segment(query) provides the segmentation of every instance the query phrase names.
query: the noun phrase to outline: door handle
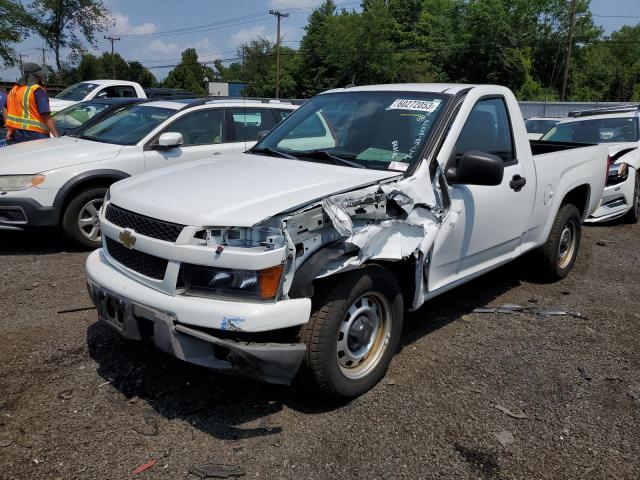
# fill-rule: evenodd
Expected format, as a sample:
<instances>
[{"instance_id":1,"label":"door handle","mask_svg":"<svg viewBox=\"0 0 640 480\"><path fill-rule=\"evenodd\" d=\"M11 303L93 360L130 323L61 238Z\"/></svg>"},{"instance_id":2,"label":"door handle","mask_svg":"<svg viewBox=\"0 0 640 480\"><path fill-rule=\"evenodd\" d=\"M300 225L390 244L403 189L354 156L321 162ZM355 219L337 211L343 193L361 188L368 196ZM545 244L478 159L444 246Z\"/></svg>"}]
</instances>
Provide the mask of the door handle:
<instances>
[{"instance_id":1,"label":"door handle","mask_svg":"<svg viewBox=\"0 0 640 480\"><path fill-rule=\"evenodd\" d=\"M523 187L524 187L526 183L526 179L517 174L512 177L512 179L509 184L510 188L517 192L521 191Z\"/></svg>"}]
</instances>

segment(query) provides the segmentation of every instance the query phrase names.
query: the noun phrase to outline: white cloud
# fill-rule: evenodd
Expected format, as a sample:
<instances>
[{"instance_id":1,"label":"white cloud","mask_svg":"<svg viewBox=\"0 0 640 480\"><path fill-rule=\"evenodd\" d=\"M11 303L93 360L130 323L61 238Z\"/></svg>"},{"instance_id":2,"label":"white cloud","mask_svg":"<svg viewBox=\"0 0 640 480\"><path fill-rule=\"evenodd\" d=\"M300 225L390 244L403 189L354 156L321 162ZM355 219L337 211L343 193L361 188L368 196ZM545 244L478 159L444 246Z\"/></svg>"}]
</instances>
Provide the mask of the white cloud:
<instances>
[{"instance_id":1,"label":"white cloud","mask_svg":"<svg viewBox=\"0 0 640 480\"><path fill-rule=\"evenodd\" d=\"M284 8L307 7L315 7L319 6L322 2L321 0L271 0L271 7L276 8Z\"/></svg>"},{"instance_id":2,"label":"white cloud","mask_svg":"<svg viewBox=\"0 0 640 480\"><path fill-rule=\"evenodd\" d=\"M230 43L235 46L241 45L259 37L267 38L271 41L275 41L276 33L266 34L267 28L265 25L259 25L252 28L245 28L241 29L230 37Z\"/></svg>"},{"instance_id":3,"label":"white cloud","mask_svg":"<svg viewBox=\"0 0 640 480\"><path fill-rule=\"evenodd\" d=\"M184 44L180 44L172 42L165 42L160 39L155 39L141 51L140 55L151 60L170 60L179 59L181 53L188 48L195 48L199 56L200 60L208 62L220 57L219 52L212 48L208 37L205 37L195 42Z\"/></svg>"},{"instance_id":4,"label":"white cloud","mask_svg":"<svg viewBox=\"0 0 640 480\"><path fill-rule=\"evenodd\" d=\"M116 35L141 35L155 33L158 29L157 25L151 22L146 22L139 25L132 25L128 16L115 12L112 15L112 22L113 24L112 33Z\"/></svg>"}]
</instances>

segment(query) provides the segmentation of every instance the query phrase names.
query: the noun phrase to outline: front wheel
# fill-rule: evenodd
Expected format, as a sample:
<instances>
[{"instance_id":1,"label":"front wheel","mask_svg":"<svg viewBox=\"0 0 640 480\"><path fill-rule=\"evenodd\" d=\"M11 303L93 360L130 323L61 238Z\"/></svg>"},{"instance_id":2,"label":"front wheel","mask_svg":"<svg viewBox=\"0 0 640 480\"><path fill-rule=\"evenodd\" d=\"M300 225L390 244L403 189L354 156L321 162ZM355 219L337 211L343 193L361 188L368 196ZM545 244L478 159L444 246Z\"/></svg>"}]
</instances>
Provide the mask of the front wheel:
<instances>
[{"instance_id":1,"label":"front wheel","mask_svg":"<svg viewBox=\"0 0 640 480\"><path fill-rule=\"evenodd\" d=\"M65 210L62 221L62 226L64 231L70 239L80 246L93 249L100 247L101 241L99 219L99 211L102 206L104 197L107 191L107 187L94 187L80 192L70 201Z\"/></svg>"},{"instance_id":2,"label":"front wheel","mask_svg":"<svg viewBox=\"0 0 640 480\"><path fill-rule=\"evenodd\" d=\"M559 280L567 276L575 261L579 248L581 236L581 226L582 218L577 207L571 204L566 204L561 207L556 216L548 238L546 242L538 251L541 260L540 265L540 273L543 279L549 281L554 281Z\"/></svg>"},{"instance_id":3,"label":"front wheel","mask_svg":"<svg viewBox=\"0 0 640 480\"><path fill-rule=\"evenodd\" d=\"M308 348L302 373L313 389L335 399L347 399L357 397L375 386L385 374L400 340L403 318L403 303L401 291L395 278L386 268L376 265L372 265L334 277L318 285L313 300L314 306L310 321L301 329L300 336Z\"/></svg>"}]
</instances>

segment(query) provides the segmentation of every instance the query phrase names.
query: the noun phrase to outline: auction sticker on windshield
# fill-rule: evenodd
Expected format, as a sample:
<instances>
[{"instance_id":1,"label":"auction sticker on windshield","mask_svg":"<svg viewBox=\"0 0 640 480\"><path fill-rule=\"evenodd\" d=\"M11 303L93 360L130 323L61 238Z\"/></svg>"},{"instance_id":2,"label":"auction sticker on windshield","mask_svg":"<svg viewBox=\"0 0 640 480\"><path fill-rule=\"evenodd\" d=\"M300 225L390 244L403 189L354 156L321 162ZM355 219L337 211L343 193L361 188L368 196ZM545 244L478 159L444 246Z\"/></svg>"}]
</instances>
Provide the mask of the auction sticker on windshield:
<instances>
[{"instance_id":1,"label":"auction sticker on windshield","mask_svg":"<svg viewBox=\"0 0 640 480\"><path fill-rule=\"evenodd\" d=\"M421 111L429 113L433 113L436 109L437 110L441 103L441 99L436 99L429 101L413 99L397 99L385 110L408 110Z\"/></svg>"}]
</instances>

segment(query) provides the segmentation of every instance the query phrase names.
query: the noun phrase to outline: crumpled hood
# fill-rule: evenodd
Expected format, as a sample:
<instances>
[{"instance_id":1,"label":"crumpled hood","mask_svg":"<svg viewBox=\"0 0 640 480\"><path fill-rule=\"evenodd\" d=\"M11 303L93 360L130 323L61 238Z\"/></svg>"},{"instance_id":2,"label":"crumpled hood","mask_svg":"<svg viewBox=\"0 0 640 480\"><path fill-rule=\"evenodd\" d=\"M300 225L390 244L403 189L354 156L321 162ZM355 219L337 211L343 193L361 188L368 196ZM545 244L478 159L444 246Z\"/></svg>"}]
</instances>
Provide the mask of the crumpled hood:
<instances>
[{"instance_id":1,"label":"crumpled hood","mask_svg":"<svg viewBox=\"0 0 640 480\"><path fill-rule=\"evenodd\" d=\"M74 101L51 98L49 102L50 106L51 112L57 112L61 110L78 102Z\"/></svg>"},{"instance_id":2,"label":"crumpled hood","mask_svg":"<svg viewBox=\"0 0 640 480\"><path fill-rule=\"evenodd\" d=\"M118 182L111 187L111 202L123 208L141 214L171 222L199 226L228 226L249 227L277 214L302 206L330 195L399 175L398 172L371 170L279 158L243 153L192 162L143 174Z\"/></svg>"},{"instance_id":3,"label":"crumpled hood","mask_svg":"<svg viewBox=\"0 0 640 480\"><path fill-rule=\"evenodd\" d=\"M78 164L108 159L117 156L122 147L118 145L90 141L77 138L64 136L59 138L52 138L19 143L0 148L0 175L19 174L33 174Z\"/></svg>"}]
</instances>

